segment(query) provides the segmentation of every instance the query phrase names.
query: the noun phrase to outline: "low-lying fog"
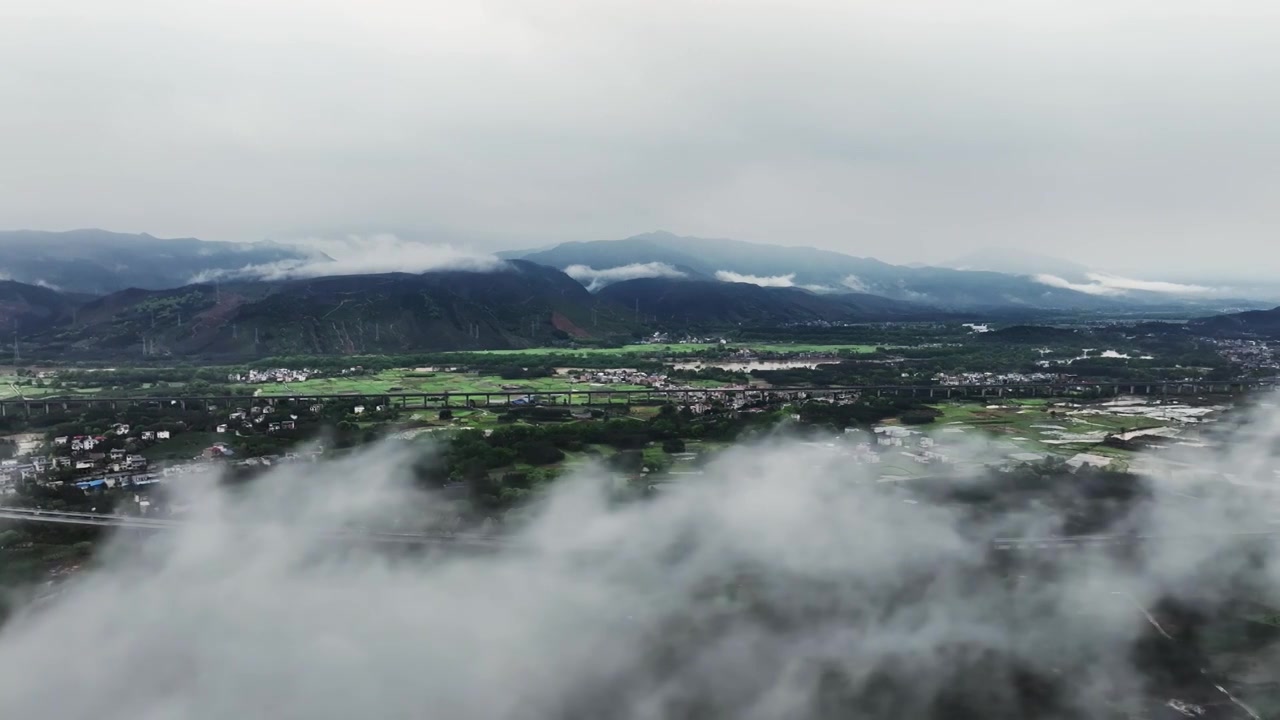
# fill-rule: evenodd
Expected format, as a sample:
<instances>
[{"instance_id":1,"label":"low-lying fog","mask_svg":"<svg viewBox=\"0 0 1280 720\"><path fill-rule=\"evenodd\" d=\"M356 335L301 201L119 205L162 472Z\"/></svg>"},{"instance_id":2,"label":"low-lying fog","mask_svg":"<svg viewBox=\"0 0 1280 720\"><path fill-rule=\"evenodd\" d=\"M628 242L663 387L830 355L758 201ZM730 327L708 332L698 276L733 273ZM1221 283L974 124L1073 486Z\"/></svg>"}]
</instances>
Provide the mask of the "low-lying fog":
<instances>
[{"instance_id":1,"label":"low-lying fog","mask_svg":"<svg viewBox=\"0 0 1280 720\"><path fill-rule=\"evenodd\" d=\"M235 494L205 479L182 486L194 515L182 530L116 539L100 552L100 566L84 572L51 601L19 613L0 632L0 718L300 718L734 718L1105 717L1163 691L1135 650L1152 631L1143 609L1171 599L1211 614L1229 599L1275 597L1280 570L1274 555L1238 532L1268 526L1275 517L1263 495L1206 479L1201 486L1164 493L1156 477L1112 531L1202 536L1193 541L1154 542L1135 552L1085 551L1012 555L991 550L992 538L1055 535L1064 526L1058 504L1033 502L984 514L949 501L908 498L862 477L868 469L778 437L737 449L714 461L685 491L622 502L605 473L586 471L558 482L545 504L514 532L507 549L489 552L400 552L324 540L322 530L337 525L376 527L386 516L431 516L434 505L409 486L411 455L387 445L338 461L278 469ZM1271 485L1280 417L1257 417L1264 440L1191 456L1202 468L1252 476Z\"/></svg>"}]
</instances>

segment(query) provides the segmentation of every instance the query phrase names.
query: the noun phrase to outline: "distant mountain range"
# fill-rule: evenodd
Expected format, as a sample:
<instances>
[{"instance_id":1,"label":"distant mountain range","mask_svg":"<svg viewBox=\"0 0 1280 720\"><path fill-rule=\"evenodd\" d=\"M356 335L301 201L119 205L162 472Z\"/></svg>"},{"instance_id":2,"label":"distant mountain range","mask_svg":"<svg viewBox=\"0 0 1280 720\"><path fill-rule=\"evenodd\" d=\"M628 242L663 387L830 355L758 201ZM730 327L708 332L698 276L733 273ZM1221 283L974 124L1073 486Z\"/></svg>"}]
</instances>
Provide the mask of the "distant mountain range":
<instances>
[{"instance_id":1,"label":"distant mountain range","mask_svg":"<svg viewBox=\"0 0 1280 720\"><path fill-rule=\"evenodd\" d=\"M85 299L67 295L45 287L31 285L3 279L0 283L0 340L6 339L12 333L24 334L49 325L61 318L69 316L78 303Z\"/></svg>"},{"instance_id":2,"label":"distant mountain range","mask_svg":"<svg viewBox=\"0 0 1280 720\"><path fill-rule=\"evenodd\" d=\"M163 239L144 234L122 234L93 229L63 232L20 231L0 231L0 278L61 289L70 292L100 295L130 288L160 289L178 287L191 283L199 274L237 270L244 267L314 258L297 247L267 242L257 243L210 242L189 238Z\"/></svg>"},{"instance_id":3,"label":"distant mountain range","mask_svg":"<svg viewBox=\"0 0 1280 720\"><path fill-rule=\"evenodd\" d=\"M662 279L643 279L615 284L594 295L563 271L523 260L511 260L501 270L356 275L273 281L236 281L158 290L130 289L78 303L49 289L9 282L11 296L29 299L11 314L20 317L30 355L64 358L155 356L244 357L299 354L339 354L517 348L585 341L626 341L660 327L722 328L740 324L777 324L814 321L874 321L940 319L947 314L926 306L864 295L817 295L797 288L764 288L752 284Z\"/></svg>"},{"instance_id":4,"label":"distant mountain range","mask_svg":"<svg viewBox=\"0 0 1280 720\"><path fill-rule=\"evenodd\" d=\"M1197 319L1188 323L1188 327L1199 333L1229 337L1280 340L1280 306L1269 310L1258 310L1227 314Z\"/></svg>"},{"instance_id":5,"label":"distant mountain range","mask_svg":"<svg viewBox=\"0 0 1280 720\"><path fill-rule=\"evenodd\" d=\"M72 358L160 355L214 357L513 348L581 341L625 339L651 331L820 322L878 322L993 317L1027 320L1040 313L1168 307L1196 316L1220 312L1219 301L1196 302L1160 292L1126 292L1118 296L1054 286L1030 275L930 267L905 267L820 250L650 234L613 242L568 243L540 251L507 254L506 262L422 273L353 274L291 279L244 279L245 267L285 267L304 259L313 268L332 260L290 246L174 240L91 231L42 233L0 232L0 268L13 279L0 280L0 338L15 331L32 356ZM1192 321L1196 331L1249 336L1274 332L1278 310ZM227 277L217 284L188 282L192 277Z\"/></svg>"},{"instance_id":6,"label":"distant mountain range","mask_svg":"<svg viewBox=\"0 0 1280 720\"><path fill-rule=\"evenodd\" d=\"M918 303L905 302L862 293L818 294L795 287L763 287L749 283L663 278L640 278L611 284L598 291L597 296L606 302L624 308L632 307L658 322L707 325L774 324L820 321L881 321L934 320L946 317L944 311Z\"/></svg>"},{"instance_id":7,"label":"distant mountain range","mask_svg":"<svg viewBox=\"0 0 1280 720\"><path fill-rule=\"evenodd\" d=\"M545 250L498 252L500 258L526 260L563 270L593 291L616 282L645 278L740 282L775 288L796 288L820 295L855 293L961 311L1056 310L1104 311L1160 307L1214 310L1265 307L1238 300L1232 301L1193 286L1101 276L1076 263L1019 250L991 250L972 254L949 263L952 267L900 266L826 250L680 236L665 232L653 232L620 240L564 243ZM310 276L321 275L329 262L337 275L350 265L295 244L210 242L189 238L167 239L94 230L63 232L20 231L0 232L0 278L77 293L101 295L129 288L169 289L212 277L241 278L275 268L275 276L288 275L288 267L308 266Z\"/></svg>"},{"instance_id":8,"label":"distant mountain range","mask_svg":"<svg viewBox=\"0 0 1280 720\"><path fill-rule=\"evenodd\" d=\"M987 248L975 251L941 264L944 267L958 270L998 272L1007 274L1031 276L1051 275L1077 282L1085 282L1092 271L1088 266L1056 257L1020 249L1004 248Z\"/></svg>"},{"instance_id":9,"label":"distant mountain range","mask_svg":"<svg viewBox=\"0 0 1280 720\"><path fill-rule=\"evenodd\" d=\"M447 271L419 274L354 275L278 281L243 281L156 290L132 289L94 299L78 307L73 318L65 314L55 325L26 339L47 353L67 357L105 355L254 356L258 355L329 354L508 348L548 344L573 338L603 337L632 332L633 325L620 310L601 303L580 284L556 269L516 260L496 272Z\"/></svg>"},{"instance_id":10,"label":"distant mountain range","mask_svg":"<svg viewBox=\"0 0 1280 720\"><path fill-rule=\"evenodd\" d=\"M733 240L683 237L664 232L654 232L614 241L569 242L544 250L500 253L501 257L520 258L560 268L589 285L603 286L615 280L654 276L700 280L741 281L770 286L798 288L821 294L855 292L953 310L994 311L1013 309L1070 310L1113 310L1148 307L1196 307L1214 310L1225 302L1220 299L1198 298L1190 285L1182 295L1171 283L1123 283L1092 279L1084 266L1056 262L1051 258L1010 252L1005 273L985 269L999 266L1000 252L968 258L983 270L920 266L901 266L814 248L774 246Z\"/></svg>"}]
</instances>

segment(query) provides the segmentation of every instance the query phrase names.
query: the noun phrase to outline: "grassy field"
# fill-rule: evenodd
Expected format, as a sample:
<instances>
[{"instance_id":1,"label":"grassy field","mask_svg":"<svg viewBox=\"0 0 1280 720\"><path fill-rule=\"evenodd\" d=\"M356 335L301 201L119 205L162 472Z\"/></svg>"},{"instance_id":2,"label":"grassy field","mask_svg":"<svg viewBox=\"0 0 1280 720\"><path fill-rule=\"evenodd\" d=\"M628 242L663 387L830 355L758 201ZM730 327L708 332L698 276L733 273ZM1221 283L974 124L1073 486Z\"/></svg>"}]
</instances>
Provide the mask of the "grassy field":
<instances>
[{"instance_id":1,"label":"grassy field","mask_svg":"<svg viewBox=\"0 0 1280 720\"><path fill-rule=\"evenodd\" d=\"M0 399L16 399L25 398L34 399L54 395L61 396L77 394L92 394L98 392L98 388L61 388L39 387L31 385L16 385L19 377L11 375L0 375Z\"/></svg>"},{"instance_id":2,"label":"grassy field","mask_svg":"<svg viewBox=\"0 0 1280 720\"><path fill-rule=\"evenodd\" d=\"M232 436L206 432L190 432L177 434L169 440L159 442L142 450L140 454L152 461L169 460L189 460L199 455L206 448L217 442L224 442L230 440Z\"/></svg>"},{"instance_id":3,"label":"grassy field","mask_svg":"<svg viewBox=\"0 0 1280 720\"><path fill-rule=\"evenodd\" d=\"M640 386L620 384L607 386L599 385L571 384L565 377L552 377L518 380L506 380L494 375L481 375L476 373L418 372L411 369L381 371L375 374L345 378L319 378L297 383L262 385L260 391L262 396L309 394L375 394L393 392L452 393L519 392L540 393L590 390L595 391L644 389Z\"/></svg>"},{"instance_id":4,"label":"grassy field","mask_svg":"<svg viewBox=\"0 0 1280 720\"><path fill-rule=\"evenodd\" d=\"M594 348L571 350L563 350L552 348L538 348L480 351L467 354L501 355L544 355L548 354L582 356L654 354L671 355L695 352L723 347L719 344L679 343L655 343L631 345L614 348ZM734 349L747 348L760 352L783 353L814 353L846 351L861 353L870 353L876 350L875 345L855 344L831 345L807 344L758 343L730 343L726 346Z\"/></svg>"}]
</instances>

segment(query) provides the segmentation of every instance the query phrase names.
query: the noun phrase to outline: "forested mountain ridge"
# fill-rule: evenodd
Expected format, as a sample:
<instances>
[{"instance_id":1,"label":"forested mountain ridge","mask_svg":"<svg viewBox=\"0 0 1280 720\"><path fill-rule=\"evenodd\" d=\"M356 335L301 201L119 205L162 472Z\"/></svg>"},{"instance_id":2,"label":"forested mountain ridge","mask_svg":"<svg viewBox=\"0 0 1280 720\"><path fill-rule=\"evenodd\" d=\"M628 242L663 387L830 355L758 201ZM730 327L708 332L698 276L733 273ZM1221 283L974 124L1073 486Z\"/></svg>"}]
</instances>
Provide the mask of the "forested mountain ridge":
<instances>
[{"instance_id":1,"label":"forested mountain ridge","mask_svg":"<svg viewBox=\"0 0 1280 720\"><path fill-rule=\"evenodd\" d=\"M78 356L98 354L232 356L518 348L574 338L602 337L632 330L620 312L603 305L578 283L557 270L517 260L496 272L445 271L420 274L401 273L194 285L159 291L132 289L84 303L74 321L69 318L30 339L46 351Z\"/></svg>"}]
</instances>

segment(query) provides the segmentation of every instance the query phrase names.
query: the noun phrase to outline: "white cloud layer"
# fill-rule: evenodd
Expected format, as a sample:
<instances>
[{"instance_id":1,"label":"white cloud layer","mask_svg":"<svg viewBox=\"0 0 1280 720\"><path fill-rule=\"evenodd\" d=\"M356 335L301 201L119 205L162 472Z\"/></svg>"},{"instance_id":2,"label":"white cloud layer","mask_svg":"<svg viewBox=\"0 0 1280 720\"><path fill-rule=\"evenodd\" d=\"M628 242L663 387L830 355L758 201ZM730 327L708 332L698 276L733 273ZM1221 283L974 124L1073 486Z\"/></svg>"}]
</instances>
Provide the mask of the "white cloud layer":
<instances>
[{"instance_id":1,"label":"white cloud layer","mask_svg":"<svg viewBox=\"0 0 1280 720\"><path fill-rule=\"evenodd\" d=\"M855 275L850 274L843 278L842 283L845 287L855 292L864 293L870 292L870 290L866 284L859 278Z\"/></svg>"},{"instance_id":2,"label":"white cloud layer","mask_svg":"<svg viewBox=\"0 0 1280 720\"><path fill-rule=\"evenodd\" d=\"M610 284L627 280L658 277L669 278L684 278L687 274L665 263L657 262L637 263L609 268L598 269L582 264L568 266L563 271L580 282L593 292Z\"/></svg>"},{"instance_id":3,"label":"white cloud layer","mask_svg":"<svg viewBox=\"0 0 1280 720\"><path fill-rule=\"evenodd\" d=\"M1041 274L1034 276L1037 282L1050 286L1099 296L1118 296L1125 295L1132 291L1166 294L1178 296L1195 296L1212 294L1219 291L1205 286L1158 281L1149 281L1098 273L1087 273L1086 278L1090 281L1085 283L1073 282L1051 274Z\"/></svg>"},{"instance_id":4,"label":"white cloud layer","mask_svg":"<svg viewBox=\"0 0 1280 720\"><path fill-rule=\"evenodd\" d=\"M809 284L800 286L801 288L817 294L828 294L837 293L841 291L841 289L826 285Z\"/></svg>"},{"instance_id":5,"label":"white cloud layer","mask_svg":"<svg viewBox=\"0 0 1280 720\"><path fill-rule=\"evenodd\" d=\"M732 271L720 270L715 273L716 279L725 282L754 284L763 287L795 287L795 273L776 276L761 276L737 273Z\"/></svg>"},{"instance_id":6,"label":"white cloud layer","mask_svg":"<svg viewBox=\"0 0 1280 720\"><path fill-rule=\"evenodd\" d=\"M289 243L311 255L308 259L247 266L233 271L214 271L197 275L192 282L205 282L221 278L255 278L267 280L397 272L416 273L439 270L493 271L505 266L505 262L491 255L449 245L403 240L393 235L382 234L369 236L351 236L340 239L312 239Z\"/></svg>"}]
</instances>

